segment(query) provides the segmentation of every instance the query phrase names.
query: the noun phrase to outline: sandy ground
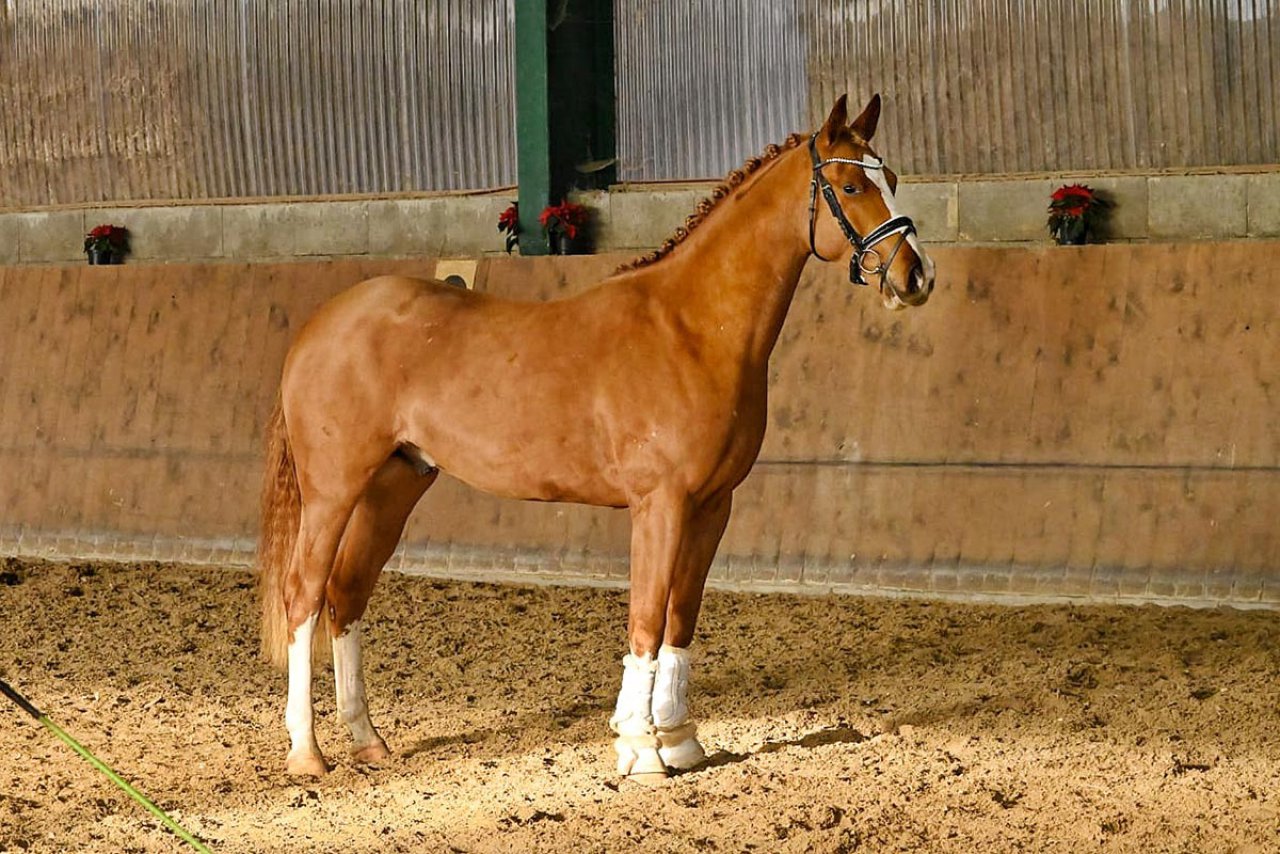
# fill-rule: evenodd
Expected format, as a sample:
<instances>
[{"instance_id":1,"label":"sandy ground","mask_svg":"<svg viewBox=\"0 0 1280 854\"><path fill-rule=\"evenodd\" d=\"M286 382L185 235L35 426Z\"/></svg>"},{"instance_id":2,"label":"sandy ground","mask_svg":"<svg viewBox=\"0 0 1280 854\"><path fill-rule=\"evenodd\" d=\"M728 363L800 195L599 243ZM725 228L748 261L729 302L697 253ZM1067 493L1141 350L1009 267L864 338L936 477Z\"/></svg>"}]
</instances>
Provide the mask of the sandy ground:
<instances>
[{"instance_id":1,"label":"sandy ground","mask_svg":"<svg viewBox=\"0 0 1280 854\"><path fill-rule=\"evenodd\" d=\"M1185 609L1045 606L1014 608L868 599L709 594L697 644L692 698L711 759L707 766L650 790L615 779L607 728L624 643L625 599L621 591L470 585L387 575L372 605L367 662L372 711L397 756L386 768L355 767L348 761L327 672L317 683L319 736L336 769L320 782L299 782L282 775L284 678L257 660L255 590L244 571L164 566L0 564L0 674L219 852L530 851L1072 851L1214 852L1280 851L1280 614ZM0 708L0 851L179 851L185 847L73 753L13 707Z\"/></svg>"}]
</instances>

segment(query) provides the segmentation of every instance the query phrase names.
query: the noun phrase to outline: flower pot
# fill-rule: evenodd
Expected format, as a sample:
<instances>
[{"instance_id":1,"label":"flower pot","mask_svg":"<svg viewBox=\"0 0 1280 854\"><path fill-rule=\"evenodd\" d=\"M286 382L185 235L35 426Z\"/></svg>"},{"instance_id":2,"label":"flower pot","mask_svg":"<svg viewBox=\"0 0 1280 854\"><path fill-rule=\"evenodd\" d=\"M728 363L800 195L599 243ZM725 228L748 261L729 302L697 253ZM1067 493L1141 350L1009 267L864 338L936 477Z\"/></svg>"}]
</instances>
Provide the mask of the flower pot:
<instances>
[{"instance_id":1,"label":"flower pot","mask_svg":"<svg viewBox=\"0 0 1280 854\"><path fill-rule=\"evenodd\" d=\"M550 233L550 246L552 254L565 255L589 254L591 250L589 242L585 235L580 233L572 238L560 232Z\"/></svg>"},{"instance_id":2,"label":"flower pot","mask_svg":"<svg viewBox=\"0 0 1280 854\"><path fill-rule=\"evenodd\" d=\"M123 264L123 256L108 250L91 249L87 251L88 264L93 265L102 265Z\"/></svg>"}]
</instances>

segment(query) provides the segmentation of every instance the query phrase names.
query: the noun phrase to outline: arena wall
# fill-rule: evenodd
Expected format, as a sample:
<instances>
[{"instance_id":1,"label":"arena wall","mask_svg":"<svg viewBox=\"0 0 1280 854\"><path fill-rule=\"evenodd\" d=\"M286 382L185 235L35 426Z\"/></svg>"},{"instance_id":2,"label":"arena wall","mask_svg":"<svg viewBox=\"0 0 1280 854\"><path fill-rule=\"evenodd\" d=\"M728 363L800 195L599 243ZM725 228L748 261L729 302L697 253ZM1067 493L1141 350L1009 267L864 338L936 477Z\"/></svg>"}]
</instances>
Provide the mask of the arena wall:
<instances>
[{"instance_id":1,"label":"arena wall","mask_svg":"<svg viewBox=\"0 0 1280 854\"><path fill-rule=\"evenodd\" d=\"M131 261L181 263L234 260L251 262L329 259L368 260L373 258L468 257L501 252L504 237L494 228L502 210L516 198L514 190L484 194L281 200L261 199L185 205L97 205L0 212L0 233L12 236L0 245L0 265L82 262L84 234L97 225L110 222L130 229ZM1051 192L1064 183L1083 182L1107 194L1116 206L1098 242L1158 242L1280 237L1280 166L1171 175L1125 174L1070 174L951 179L904 176L896 196L929 245L1034 244L1047 242L1046 211ZM579 192L572 197L591 209L591 235L598 252L646 251L663 243L716 184L697 182L684 184L618 185L607 191Z\"/></svg>"},{"instance_id":2,"label":"arena wall","mask_svg":"<svg viewBox=\"0 0 1280 854\"><path fill-rule=\"evenodd\" d=\"M888 314L871 293L850 287L838 265L809 265L772 361L769 434L759 464L737 493L734 516L713 571L713 583L753 588L1280 605L1280 414L1277 241L1073 247L953 247L938 250L939 288L923 310ZM433 275L435 259L0 268L0 554L248 563L253 555L261 438L288 343L317 304L363 277L386 272ZM415 514L393 567L453 576L624 582L628 526L626 512L497 500L443 478ZM476 289L536 300L576 292L607 273L627 255L561 258L484 258L476 270Z\"/></svg>"}]
</instances>

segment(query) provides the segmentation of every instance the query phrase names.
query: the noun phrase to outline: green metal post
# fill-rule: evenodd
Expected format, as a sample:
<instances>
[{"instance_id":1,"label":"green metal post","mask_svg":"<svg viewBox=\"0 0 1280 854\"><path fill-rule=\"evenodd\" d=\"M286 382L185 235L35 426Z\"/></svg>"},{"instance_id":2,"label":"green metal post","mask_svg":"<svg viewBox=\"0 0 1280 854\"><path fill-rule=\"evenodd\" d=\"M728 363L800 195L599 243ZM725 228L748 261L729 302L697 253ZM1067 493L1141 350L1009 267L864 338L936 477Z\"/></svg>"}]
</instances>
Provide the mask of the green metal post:
<instances>
[{"instance_id":1,"label":"green metal post","mask_svg":"<svg viewBox=\"0 0 1280 854\"><path fill-rule=\"evenodd\" d=\"M548 241L538 222L538 214L550 201L550 132L548 76L547 0L515 0L516 97L517 161L519 179L520 251L526 255L546 255L549 250Z\"/></svg>"},{"instance_id":2,"label":"green metal post","mask_svg":"<svg viewBox=\"0 0 1280 854\"><path fill-rule=\"evenodd\" d=\"M520 247L522 255L545 255L550 249L537 217L547 204L560 202L570 190L607 186L616 172L610 164L614 155L614 114L612 0L517 0L515 9L516 45L517 148L519 177Z\"/></svg>"}]
</instances>

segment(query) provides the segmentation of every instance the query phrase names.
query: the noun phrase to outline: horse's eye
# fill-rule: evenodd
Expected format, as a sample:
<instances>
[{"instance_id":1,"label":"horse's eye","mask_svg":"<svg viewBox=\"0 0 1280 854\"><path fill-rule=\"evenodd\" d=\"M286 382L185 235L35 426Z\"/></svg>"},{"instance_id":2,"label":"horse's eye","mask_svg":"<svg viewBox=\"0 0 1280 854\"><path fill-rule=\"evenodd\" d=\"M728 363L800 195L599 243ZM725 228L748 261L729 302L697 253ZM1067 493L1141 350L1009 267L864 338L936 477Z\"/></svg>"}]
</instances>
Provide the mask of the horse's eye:
<instances>
[{"instance_id":1,"label":"horse's eye","mask_svg":"<svg viewBox=\"0 0 1280 854\"><path fill-rule=\"evenodd\" d=\"M852 185L846 184L843 188L844 193L848 195L852 195L859 192L857 188Z\"/></svg>"}]
</instances>

